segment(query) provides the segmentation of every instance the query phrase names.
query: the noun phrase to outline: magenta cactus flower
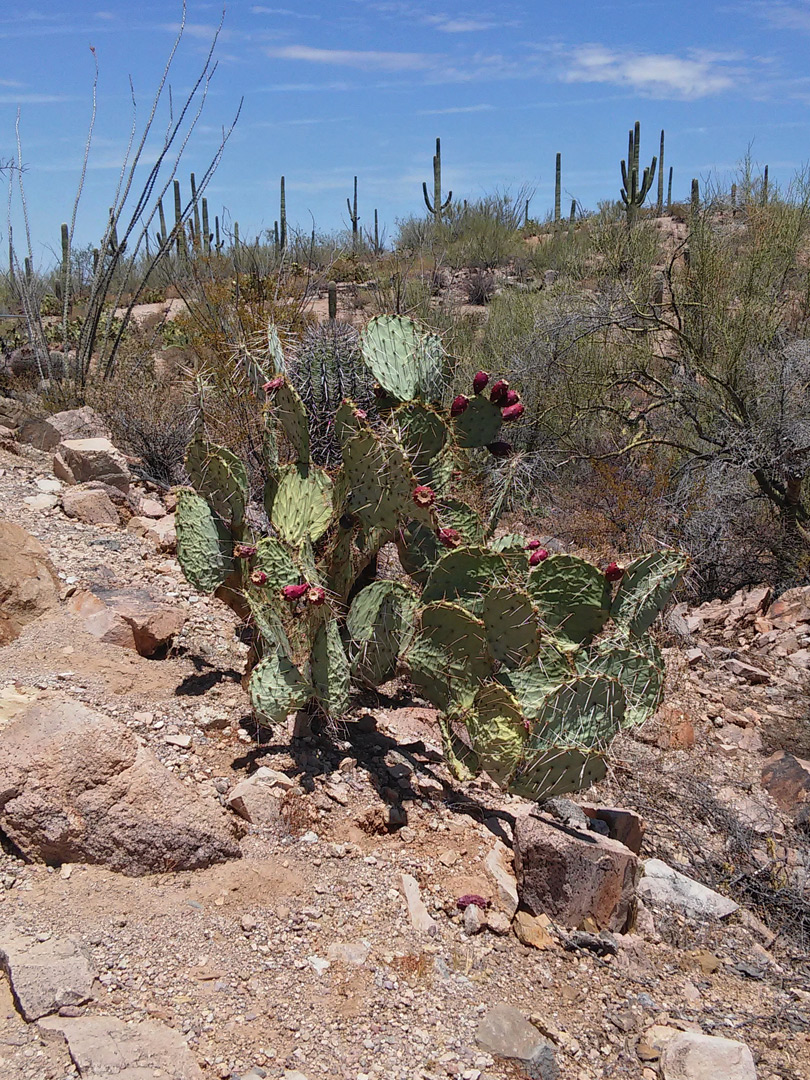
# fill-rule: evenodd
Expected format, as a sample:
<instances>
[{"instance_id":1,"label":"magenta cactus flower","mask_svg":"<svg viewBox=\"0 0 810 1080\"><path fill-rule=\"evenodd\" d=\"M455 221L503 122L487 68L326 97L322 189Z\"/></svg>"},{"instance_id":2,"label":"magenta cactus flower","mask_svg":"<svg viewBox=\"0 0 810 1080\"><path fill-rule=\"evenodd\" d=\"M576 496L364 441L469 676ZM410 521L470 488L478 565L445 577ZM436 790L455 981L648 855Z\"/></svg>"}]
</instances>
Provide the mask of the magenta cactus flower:
<instances>
[{"instance_id":1,"label":"magenta cactus flower","mask_svg":"<svg viewBox=\"0 0 810 1080\"><path fill-rule=\"evenodd\" d=\"M419 507L425 508L431 506L435 501L436 496L432 488L427 485L419 485L414 490L412 496L413 502Z\"/></svg>"}]
</instances>

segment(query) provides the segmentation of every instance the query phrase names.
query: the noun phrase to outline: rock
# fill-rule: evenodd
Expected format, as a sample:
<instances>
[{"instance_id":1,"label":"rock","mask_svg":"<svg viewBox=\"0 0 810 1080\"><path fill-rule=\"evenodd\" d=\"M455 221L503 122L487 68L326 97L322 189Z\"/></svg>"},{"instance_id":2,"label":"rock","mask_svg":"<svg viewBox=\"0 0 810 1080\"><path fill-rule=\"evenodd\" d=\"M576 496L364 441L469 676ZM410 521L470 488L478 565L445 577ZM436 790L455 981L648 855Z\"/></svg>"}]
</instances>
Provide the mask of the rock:
<instances>
[{"instance_id":1,"label":"rock","mask_svg":"<svg viewBox=\"0 0 810 1080\"><path fill-rule=\"evenodd\" d=\"M0 397L0 423L3 427L13 430L18 428L24 423L27 416L27 410L25 405L16 399L7 397Z\"/></svg>"},{"instance_id":2,"label":"rock","mask_svg":"<svg viewBox=\"0 0 810 1080\"><path fill-rule=\"evenodd\" d=\"M490 908L486 913L486 927L492 933L501 936L508 934L511 927L510 921L504 912L499 910Z\"/></svg>"},{"instance_id":3,"label":"rock","mask_svg":"<svg viewBox=\"0 0 810 1080\"><path fill-rule=\"evenodd\" d=\"M485 859L485 867L496 883L499 903L507 918L512 919L519 904L517 881L512 868L512 854L503 842L498 840Z\"/></svg>"},{"instance_id":4,"label":"rock","mask_svg":"<svg viewBox=\"0 0 810 1080\"><path fill-rule=\"evenodd\" d=\"M142 517L153 519L159 519L166 516L166 511L162 503L152 498L144 498L140 501L139 512Z\"/></svg>"},{"instance_id":5,"label":"rock","mask_svg":"<svg viewBox=\"0 0 810 1080\"><path fill-rule=\"evenodd\" d=\"M58 505L59 499L55 494L47 493L40 493L36 495L25 497L22 502L31 509L35 511L41 512L53 509Z\"/></svg>"},{"instance_id":6,"label":"rock","mask_svg":"<svg viewBox=\"0 0 810 1080\"><path fill-rule=\"evenodd\" d=\"M286 776L266 767L260 767L257 771L234 786L225 798L227 806L246 821L258 826L274 826L280 819L280 801L288 787L295 784ZM283 782L279 782L277 777L283 777Z\"/></svg>"},{"instance_id":7,"label":"rock","mask_svg":"<svg viewBox=\"0 0 810 1080\"><path fill-rule=\"evenodd\" d=\"M463 924L465 933L470 937L482 931L485 925L485 915L481 908L476 904L468 904L465 908L463 914Z\"/></svg>"},{"instance_id":8,"label":"rock","mask_svg":"<svg viewBox=\"0 0 810 1080\"><path fill-rule=\"evenodd\" d=\"M111 434L101 418L89 405L78 409L62 411L47 417L31 419L23 423L19 432L19 440L44 451L54 450L63 440L80 440L100 438L111 439Z\"/></svg>"},{"instance_id":9,"label":"rock","mask_svg":"<svg viewBox=\"0 0 810 1080\"><path fill-rule=\"evenodd\" d=\"M71 1058L81 1076L87 1080L144 1080L148 1077L161 1077L165 1080L203 1080L203 1075L181 1032L153 1022L144 1021L129 1023L111 1016L102 1015L75 1018L49 1017L39 1021L40 1030L60 1034L67 1043Z\"/></svg>"},{"instance_id":10,"label":"rock","mask_svg":"<svg viewBox=\"0 0 810 1080\"><path fill-rule=\"evenodd\" d=\"M553 1046L518 1010L507 1004L498 1004L489 1010L481 1019L476 1030L476 1042L481 1049L493 1055L518 1061L528 1069L530 1076L543 1080L556 1080L560 1073L555 1057Z\"/></svg>"},{"instance_id":11,"label":"rock","mask_svg":"<svg viewBox=\"0 0 810 1080\"><path fill-rule=\"evenodd\" d=\"M98 589L94 592L80 590L68 600L68 610L78 616L87 632L102 641L136 651L143 656L150 657L164 653L185 623L185 617L177 607L159 604L146 589Z\"/></svg>"},{"instance_id":12,"label":"rock","mask_svg":"<svg viewBox=\"0 0 810 1080\"><path fill-rule=\"evenodd\" d=\"M327 957L332 961L341 962L348 966L360 967L364 965L370 953L370 945L364 941L357 942L334 942L327 948Z\"/></svg>"},{"instance_id":13,"label":"rock","mask_svg":"<svg viewBox=\"0 0 810 1080\"><path fill-rule=\"evenodd\" d=\"M20 527L9 522L0 520L0 646L14 640L26 625L57 605L59 597L59 585L55 571L42 544Z\"/></svg>"},{"instance_id":14,"label":"rock","mask_svg":"<svg viewBox=\"0 0 810 1080\"><path fill-rule=\"evenodd\" d=\"M638 885L638 896L646 902L663 908L676 909L690 917L705 919L710 918L724 918L739 909L736 903L670 867L658 859L648 859L644 864L644 875Z\"/></svg>"},{"instance_id":15,"label":"rock","mask_svg":"<svg viewBox=\"0 0 810 1080\"><path fill-rule=\"evenodd\" d=\"M61 492L63 486L61 482L54 478L41 478L36 481L37 489L41 492L49 494L57 494Z\"/></svg>"},{"instance_id":16,"label":"rock","mask_svg":"<svg viewBox=\"0 0 810 1080\"><path fill-rule=\"evenodd\" d=\"M87 958L74 940L53 937L41 942L7 925L0 928L0 966L7 974L18 1009L26 1021L31 1022L65 1007L82 1005L92 998L92 988L95 974Z\"/></svg>"},{"instance_id":17,"label":"rock","mask_svg":"<svg viewBox=\"0 0 810 1080\"><path fill-rule=\"evenodd\" d=\"M784 630L789 630L802 623L810 622L810 585L787 590L771 605L766 614L766 618L775 629ZM0 422L2 422L2 401L0 401Z\"/></svg>"},{"instance_id":18,"label":"rock","mask_svg":"<svg viewBox=\"0 0 810 1080\"><path fill-rule=\"evenodd\" d=\"M586 918L592 918L598 928L619 932L625 931L631 920L639 871L638 859L628 848L616 841L592 832L580 832L558 825L551 819L534 812L517 817L514 832L514 857L521 905L534 915L547 914L553 921L568 927L578 928Z\"/></svg>"},{"instance_id":19,"label":"rock","mask_svg":"<svg viewBox=\"0 0 810 1080\"><path fill-rule=\"evenodd\" d=\"M405 897L412 926L421 933L435 934L438 929L436 922L429 914L425 905L421 898L418 882L412 875L405 873L401 875L402 889Z\"/></svg>"},{"instance_id":20,"label":"rock","mask_svg":"<svg viewBox=\"0 0 810 1080\"><path fill-rule=\"evenodd\" d=\"M120 522L118 511L108 495L103 490L72 487L64 491L62 495L62 508L66 515L92 525L108 524L118 526Z\"/></svg>"},{"instance_id":21,"label":"rock","mask_svg":"<svg viewBox=\"0 0 810 1080\"><path fill-rule=\"evenodd\" d=\"M806 670L810 669L810 649L801 649L791 654L788 658L788 662L793 666L801 670Z\"/></svg>"},{"instance_id":22,"label":"rock","mask_svg":"<svg viewBox=\"0 0 810 1080\"><path fill-rule=\"evenodd\" d=\"M793 814L810 800L810 761L802 759L784 751L779 751L764 761L761 774L761 783L782 810Z\"/></svg>"},{"instance_id":23,"label":"rock","mask_svg":"<svg viewBox=\"0 0 810 1080\"><path fill-rule=\"evenodd\" d=\"M512 924L515 934L522 944L541 950L555 948L556 942L549 932L550 921L546 915L535 916L525 911L517 911Z\"/></svg>"},{"instance_id":24,"label":"rock","mask_svg":"<svg viewBox=\"0 0 810 1080\"><path fill-rule=\"evenodd\" d=\"M769 683L771 678L769 674L761 669L753 666L735 658L728 658L722 662L733 674L752 684L764 684Z\"/></svg>"},{"instance_id":25,"label":"rock","mask_svg":"<svg viewBox=\"0 0 810 1080\"><path fill-rule=\"evenodd\" d=\"M128 530L134 532L152 542L158 550L167 553L175 553L177 541L174 513L155 520L141 516L135 516L131 518L127 525Z\"/></svg>"},{"instance_id":26,"label":"rock","mask_svg":"<svg viewBox=\"0 0 810 1080\"><path fill-rule=\"evenodd\" d=\"M129 491L131 476L125 459L108 438L91 438L89 439L64 440L57 446L53 461L53 473L61 480L71 485L92 481L102 482L125 492Z\"/></svg>"},{"instance_id":27,"label":"rock","mask_svg":"<svg viewBox=\"0 0 810 1080\"><path fill-rule=\"evenodd\" d=\"M692 1031L681 1031L666 1041L661 1052L661 1069L664 1080L719 1080L756 1080L757 1074L751 1050L743 1043L728 1039L708 1036Z\"/></svg>"},{"instance_id":28,"label":"rock","mask_svg":"<svg viewBox=\"0 0 810 1080\"><path fill-rule=\"evenodd\" d=\"M185 750L191 749L192 744L192 736L188 734L175 734L169 733L164 736L164 742L169 745Z\"/></svg>"},{"instance_id":29,"label":"rock","mask_svg":"<svg viewBox=\"0 0 810 1080\"><path fill-rule=\"evenodd\" d=\"M25 857L51 863L95 863L129 875L204 867L241 855L231 824L216 802L204 798L169 772L126 726L71 700L53 698L35 702L0 732L0 827Z\"/></svg>"},{"instance_id":30,"label":"rock","mask_svg":"<svg viewBox=\"0 0 810 1080\"><path fill-rule=\"evenodd\" d=\"M10 453L19 454L19 450L15 432L13 429L0 424L0 448L5 450Z\"/></svg>"},{"instance_id":31,"label":"rock","mask_svg":"<svg viewBox=\"0 0 810 1080\"><path fill-rule=\"evenodd\" d=\"M604 822L608 827L608 836L627 847L635 854L640 853L644 835L646 830L646 824L640 816L632 811L620 808L608 807L601 807L585 804L580 807L588 818Z\"/></svg>"}]
</instances>

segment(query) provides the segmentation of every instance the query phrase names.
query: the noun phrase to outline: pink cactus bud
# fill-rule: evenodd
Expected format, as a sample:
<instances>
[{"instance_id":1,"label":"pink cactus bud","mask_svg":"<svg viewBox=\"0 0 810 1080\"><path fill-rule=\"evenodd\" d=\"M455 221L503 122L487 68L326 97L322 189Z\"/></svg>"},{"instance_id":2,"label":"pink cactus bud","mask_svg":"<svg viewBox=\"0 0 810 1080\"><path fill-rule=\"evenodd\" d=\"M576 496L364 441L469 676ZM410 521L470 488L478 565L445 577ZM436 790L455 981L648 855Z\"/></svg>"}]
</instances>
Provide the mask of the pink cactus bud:
<instances>
[{"instance_id":1,"label":"pink cactus bud","mask_svg":"<svg viewBox=\"0 0 810 1080\"><path fill-rule=\"evenodd\" d=\"M509 457L512 453L513 449L512 445L503 441L497 441L486 445L488 446L486 447L493 456L500 459Z\"/></svg>"},{"instance_id":2,"label":"pink cactus bud","mask_svg":"<svg viewBox=\"0 0 810 1080\"><path fill-rule=\"evenodd\" d=\"M616 562L609 563L605 570L605 577L610 582L615 582L621 580L625 572L625 568Z\"/></svg>"},{"instance_id":3,"label":"pink cactus bud","mask_svg":"<svg viewBox=\"0 0 810 1080\"><path fill-rule=\"evenodd\" d=\"M367 412L360 408L355 409L355 415L358 420L365 421L367 418Z\"/></svg>"},{"instance_id":4,"label":"pink cactus bud","mask_svg":"<svg viewBox=\"0 0 810 1080\"><path fill-rule=\"evenodd\" d=\"M250 575L250 579L253 584L259 586L263 586L267 583L268 577L264 571L256 570Z\"/></svg>"},{"instance_id":5,"label":"pink cactus bud","mask_svg":"<svg viewBox=\"0 0 810 1080\"><path fill-rule=\"evenodd\" d=\"M515 403L517 404L510 405L503 409L501 414L503 421L509 421L519 419L523 414L525 410L523 403Z\"/></svg>"},{"instance_id":6,"label":"pink cactus bud","mask_svg":"<svg viewBox=\"0 0 810 1080\"><path fill-rule=\"evenodd\" d=\"M307 593L307 601L314 606L320 606L324 604L326 600L326 593L323 587L319 586L310 586Z\"/></svg>"},{"instance_id":7,"label":"pink cactus bud","mask_svg":"<svg viewBox=\"0 0 810 1080\"><path fill-rule=\"evenodd\" d=\"M310 587L308 583L301 583L303 584L289 585L282 589L282 594L284 598L290 601L297 601L305 595Z\"/></svg>"},{"instance_id":8,"label":"pink cactus bud","mask_svg":"<svg viewBox=\"0 0 810 1080\"><path fill-rule=\"evenodd\" d=\"M531 724L529 720L523 717L523 726L527 733L531 732Z\"/></svg>"},{"instance_id":9,"label":"pink cactus bud","mask_svg":"<svg viewBox=\"0 0 810 1080\"><path fill-rule=\"evenodd\" d=\"M481 394L486 387L489 381L489 374L483 371L479 371L474 375L473 382L473 389L475 394L477 395Z\"/></svg>"},{"instance_id":10,"label":"pink cactus bud","mask_svg":"<svg viewBox=\"0 0 810 1080\"><path fill-rule=\"evenodd\" d=\"M239 559L249 559L256 555L257 549L255 545L241 544L236 544L234 547L234 556Z\"/></svg>"},{"instance_id":11,"label":"pink cactus bud","mask_svg":"<svg viewBox=\"0 0 810 1080\"><path fill-rule=\"evenodd\" d=\"M455 548L461 545L462 539L458 530L451 528L443 528L438 530L437 535L440 543L444 546L450 548Z\"/></svg>"},{"instance_id":12,"label":"pink cactus bud","mask_svg":"<svg viewBox=\"0 0 810 1080\"><path fill-rule=\"evenodd\" d=\"M477 894L466 894L458 898L457 905L462 911L470 906L476 906L482 909L487 909L490 905L490 901Z\"/></svg>"},{"instance_id":13,"label":"pink cactus bud","mask_svg":"<svg viewBox=\"0 0 810 1080\"><path fill-rule=\"evenodd\" d=\"M284 376L277 376L262 385L262 389L267 394L274 392L284 385Z\"/></svg>"},{"instance_id":14,"label":"pink cactus bud","mask_svg":"<svg viewBox=\"0 0 810 1080\"><path fill-rule=\"evenodd\" d=\"M503 405L509 388L509 383L505 380L498 380L493 386L491 391L490 398L491 402L496 404Z\"/></svg>"},{"instance_id":15,"label":"pink cactus bud","mask_svg":"<svg viewBox=\"0 0 810 1080\"><path fill-rule=\"evenodd\" d=\"M436 496L432 488L426 485L419 485L414 489L412 497L415 504L420 507L430 507L435 501Z\"/></svg>"},{"instance_id":16,"label":"pink cactus bud","mask_svg":"<svg viewBox=\"0 0 810 1080\"><path fill-rule=\"evenodd\" d=\"M511 389L507 391L505 396L504 403L507 406L511 406L516 404L520 401L520 397L518 393Z\"/></svg>"},{"instance_id":17,"label":"pink cactus bud","mask_svg":"<svg viewBox=\"0 0 810 1080\"><path fill-rule=\"evenodd\" d=\"M531 553L529 560L529 565L534 566L538 565L546 559L547 559L549 554L547 550L543 548L539 548Z\"/></svg>"},{"instance_id":18,"label":"pink cactus bud","mask_svg":"<svg viewBox=\"0 0 810 1080\"><path fill-rule=\"evenodd\" d=\"M451 416L456 417L462 414L467 408L469 404L469 399L464 395L458 395L453 401L450 407L450 412Z\"/></svg>"}]
</instances>

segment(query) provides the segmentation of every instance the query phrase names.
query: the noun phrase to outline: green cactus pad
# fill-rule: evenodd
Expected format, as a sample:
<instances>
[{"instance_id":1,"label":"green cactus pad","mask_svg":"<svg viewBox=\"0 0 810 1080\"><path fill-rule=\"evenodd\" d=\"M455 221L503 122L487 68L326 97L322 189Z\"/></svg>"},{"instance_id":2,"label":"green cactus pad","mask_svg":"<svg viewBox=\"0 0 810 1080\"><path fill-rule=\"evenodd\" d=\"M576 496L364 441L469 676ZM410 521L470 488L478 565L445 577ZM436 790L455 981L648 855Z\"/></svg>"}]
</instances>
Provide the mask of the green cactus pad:
<instances>
[{"instance_id":1,"label":"green cactus pad","mask_svg":"<svg viewBox=\"0 0 810 1080\"><path fill-rule=\"evenodd\" d=\"M616 679L587 675L574 678L551 692L544 701L532 726L528 749L542 751L565 745L597 749L604 748L621 728L625 716L626 700L622 686Z\"/></svg>"},{"instance_id":2,"label":"green cactus pad","mask_svg":"<svg viewBox=\"0 0 810 1080\"><path fill-rule=\"evenodd\" d=\"M415 522L411 522L397 533L396 542L400 561L403 568L419 585L425 585L435 565L447 549L440 545L436 536L435 529L426 527Z\"/></svg>"},{"instance_id":3,"label":"green cactus pad","mask_svg":"<svg viewBox=\"0 0 810 1080\"><path fill-rule=\"evenodd\" d=\"M501 553L512 555L519 554L527 559L529 554L526 550L527 539L522 535L513 533L506 534L492 541L490 546L491 550Z\"/></svg>"},{"instance_id":4,"label":"green cactus pad","mask_svg":"<svg viewBox=\"0 0 810 1080\"><path fill-rule=\"evenodd\" d=\"M611 600L610 588L603 571L580 557L554 553L529 572L526 589L539 610L541 617L559 640L561 647L575 648L589 643L603 627L609 616Z\"/></svg>"},{"instance_id":5,"label":"green cactus pad","mask_svg":"<svg viewBox=\"0 0 810 1080\"><path fill-rule=\"evenodd\" d=\"M496 441L502 424L501 408L482 395L471 399L466 410L453 420L456 442L460 448L472 448L481 447Z\"/></svg>"},{"instance_id":6,"label":"green cactus pad","mask_svg":"<svg viewBox=\"0 0 810 1080\"><path fill-rule=\"evenodd\" d=\"M539 801L583 790L604 779L607 773L607 763L605 757L597 752L562 746L549 749L533 756L520 765L509 785L509 792L525 798Z\"/></svg>"},{"instance_id":7,"label":"green cactus pad","mask_svg":"<svg viewBox=\"0 0 810 1080\"><path fill-rule=\"evenodd\" d=\"M205 593L212 593L223 584L234 568L231 536L224 524L214 513L206 500L190 489L178 490L176 514L177 556L186 579L196 588Z\"/></svg>"},{"instance_id":8,"label":"green cactus pad","mask_svg":"<svg viewBox=\"0 0 810 1080\"><path fill-rule=\"evenodd\" d=\"M270 322L267 329L267 345L268 363L275 374L285 371L285 361L281 342L278 329L274 323Z\"/></svg>"},{"instance_id":9,"label":"green cactus pad","mask_svg":"<svg viewBox=\"0 0 810 1080\"><path fill-rule=\"evenodd\" d=\"M478 689L472 706L464 715L464 720L471 743L480 765L496 783L505 788L520 762L528 734L518 701L503 687L496 683L487 683Z\"/></svg>"},{"instance_id":10,"label":"green cactus pad","mask_svg":"<svg viewBox=\"0 0 810 1080\"><path fill-rule=\"evenodd\" d=\"M336 531L333 543L326 557L326 564L327 568L325 576L328 589L341 603L345 602L354 583L356 574L356 560L352 540L353 530L340 527Z\"/></svg>"},{"instance_id":11,"label":"green cactus pad","mask_svg":"<svg viewBox=\"0 0 810 1080\"><path fill-rule=\"evenodd\" d=\"M310 457L310 442L307 415L302 401L296 390L286 381L275 393L275 414L281 424L294 452L296 460L301 463L309 463Z\"/></svg>"},{"instance_id":12,"label":"green cactus pad","mask_svg":"<svg viewBox=\"0 0 810 1080\"><path fill-rule=\"evenodd\" d=\"M433 409L419 402L407 402L396 409L391 417L398 427L400 441L421 484L427 481L427 471L431 462L440 452L448 441L450 433L442 417Z\"/></svg>"},{"instance_id":13,"label":"green cactus pad","mask_svg":"<svg viewBox=\"0 0 810 1080\"><path fill-rule=\"evenodd\" d=\"M186 467L196 492L207 499L215 513L224 521L238 525L242 522L248 495L248 482L245 467L236 455L226 447L208 444L200 437L195 437L189 445L186 456Z\"/></svg>"},{"instance_id":14,"label":"green cactus pad","mask_svg":"<svg viewBox=\"0 0 810 1080\"><path fill-rule=\"evenodd\" d=\"M368 431L368 424L357 415L358 406L349 399L344 399L339 406L335 415L335 434L341 448L345 446L349 439L354 435L362 431Z\"/></svg>"},{"instance_id":15,"label":"green cactus pad","mask_svg":"<svg viewBox=\"0 0 810 1080\"><path fill-rule=\"evenodd\" d=\"M633 649L613 648L600 650L588 659L583 673L600 674L618 680L624 689L627 704L622 727L627 728L641 724L653 716L663 699L664 681L663 661L659 666L647 656Z\"/></svg>"},{"instance_id":16,"label":"green cactus pad","mask_svg":"<svg viewBox=\"0 0 810 1080\"><path fill-rule=\"evenodd\" d=\"M347 619L347 628L352 640L351 652L353 673L360 681L375 687L387 682L396 675L398 661L413 638L415 613L418 605L418 597L402 583L391 581L377 581L359 592L352 602Z\"/></svg>"},{"instance_id":17,"label":"green cactus pad","mask_svg":"<svg viewBox=\"0 0 810 1080\"><path fill-rule=\"evenodd\" d=\"M490 588L504 582L507 576L503 557L483 548L474 547L452 549L442 556L432 571L425 587L422 599L425 604L440 600L455 601L477 614L483 609L484 595Z\"/></svg>"},{"instance_id":18,"label":"green cactus pad","mask_svg":"<svg viewBox=\"0 0 810 1080\"><path fill-rule=\"evenodd\" d=\"M484 544L484 524L480 516L472 507L460 500L451 498L442 498L437 509L437 516L440 526L444 528L454 528L459 532L465 545L478 546Z\"/></svg>"},{"instance_id":19,"label":"green cactus pad","mask_svg":"<svg viewBox=\"0 0 810 1080\"><path fill-rule=\"evenodd\" d=\"M300 671L285 654L277 651L267 656L258 663L251 674L248 684L248 694L258 722L264 725L271 725L284 722L289 713L303 707L312 696L313 690Z\"/></svg>"},{"instance_id":20,"label":"green cactus pad","mask_svg":"<svg viewBox=\"0 0 810 1080\"><path fill-rule=\"evenodd\" d=\"M433 336L425 335L412 320L399 316L384 315L371 319L361 334L361 353L364 361L377 381L390 396L401 402L410 401L420 397L426 400L437 400L441 392L442 359L441 342Z\"/></svg>"},{"instance_id":21,"label":"green cactus pad","mask_svg":"<svg viewBox=\"0 0 810 1080\"><path fill-rule=\"evenodd\" d=\"M259 635L258 649L261 655L279 650L286 655L290 655L292 648L283 624L278 597L267 591L249 585L245 592L252 622Z\"/></svg>"},{"instance_id":22,"label":"green cactus pad","mask_svg":"<svg viewBox=\"0 0 810 1080\"><path fill-rule=\"evenodd\" d=\"M490 589L484 595L482 616L486 629L490 655L508 669L523 667L537 655L540 643L539 635L540 629L537 613L528 596L510 586L498 586Z\"/></svg>"},{"instance_id":23,"label":"green cactus pad","mask_svg":"<svg viewBox=\"0 0 810 1080\"><path fill-rule=\"evenodd\" d=\"M392 531L405 516L413 516L409 511L416 510L412 497L415 481L409 469L405 471L403 455L390 446L384 447L371 430L357 432L349 438L343 447L344 468L350 493L347 505L348 512L355 514L365 530L376 528Z\"/></svg>"},{"instance_id":24,"label":"green cactus pad","mask_svg":"<svg viewBox=\"0 0 810 1080\"><path fill-rule=\"evenodd\" d=\"M415 690L442 711L447 711L451 703L461 708L468 707L472 702L478 685L492 675L491 664L487 656L484 624L470 615L464 608L448 603L440 602L427 605L421 612L421 627L406 655L406 661L411 673L411 681Z\"/></svg>"},{"instance_id":25,"label":"green cactus pad","mask_svg":"<svg viewBox=\"0 0 810 1080\"><path fill-rule=\"evenodd\" d=\"M424 474L424 482L430 485L439 497L449 496L455 476L460 467L460 463L453 448L448 445L433 458Z\"/></svg>"},{"instance_id":26,"label":"green cactus pad","mask_svg":"<svg viewBox=\"0 0 810 1080\"><path fill-rule=\"evenodd\" d=\"M348 711L350 700L350 674L349 663L342 643L337 621L329 618L317 631L313 644L310 666L310 674L316 697L324 712L333 719L339 719Z\"/></svg>"},{"instance_id":27,"label":"green cactus pad","mask_svg":"<svg viewBox=\"0 0 810 1080\"><path fill-rule=\"evenodd\" d=\"M524 667L509 671L501 670L496 679L510 690L519 701L524 716L530 719L537 719L541 714L545 701L549 694L575 675L571 664L565 655L545 640L541 644L537 657Z\"/></svg>"},{"instance_id":28,"label":"green cactus pad","mask_svg":"<svg viewBox=\"0 0 810 1080\"><path fill-rule=\"evenodd\" d=\"M687 556L675 550L666 550L636 559L628 565L612 603L611 614L617 625L633 638L642 636L668 602L672 594L682 579L688 564Z\"/></svg>"},{"instance_id":29,"label":"green cactus pad","mask_svg":"<svg viewBox=\"0 0 810 1080\"><path fill-rule=\"evenodd\" d=\"M299 546L306 538L315 543L327 530L333 514L332 497L332 481L324 469L300 464L282 466L278 487L272 505L271 522L284 541L293 546Z\"/></svg>"},{"instance_id":30,"label":"green cactus pad","mask_svg":"<svg viewBox=\"0 0 810 1080\"><path fill-rule=\"evenodd\" d=\"M250 562L250 571L261 571L267 574L268 582L260 588L276 596L285 586L299 583L302 579L301 570L282 543L275 539L266 537L259 540L256 546L256 554Z\"/></svg>"}]
</instances>

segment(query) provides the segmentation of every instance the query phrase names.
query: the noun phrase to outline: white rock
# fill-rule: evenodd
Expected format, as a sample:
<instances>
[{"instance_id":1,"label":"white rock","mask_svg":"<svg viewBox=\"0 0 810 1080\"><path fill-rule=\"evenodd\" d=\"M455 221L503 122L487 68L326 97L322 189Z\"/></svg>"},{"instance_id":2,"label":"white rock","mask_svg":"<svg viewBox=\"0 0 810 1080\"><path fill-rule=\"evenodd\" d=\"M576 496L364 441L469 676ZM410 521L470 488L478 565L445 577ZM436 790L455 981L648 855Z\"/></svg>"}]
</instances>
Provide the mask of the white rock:
<instances>
[{"instance_id":1,"label":"white rock","mask_svg":"<svg viewBox=\"0 0 810 1080\"><path fill-rule=\"evenodd\" d=\"M485 866L497 885L499 903L507 917L511 919L514 915L518 906L518 898L517 881L512 869L512 856L509 850L499 839L485 859Z\"/></svg>"},{"instance_id":2,"label":"white rock","mask_svg":"<svg viewBox=\"0 0 810 1080\"><path fill-rule=\"evenodd\" d=\"M429 914L425 905L421 898L418 882L412 875L405 873L401 875L402 888L405 896L412 925L418 932L434 934L438 931L437 923Z\"/></svg>"},{"instance_id":3,"label":"white rock","mask_svg":"<svg viewBox=\"0 0 810 1080\"><path fill-rule=\"evenodd\" d=\"M644 875L638 885L638 896L644 901L660 907L677 909L689 916L699 918L723 918L738 910L738 904L679 872L658 859L648 859L644 864Z\"/></svg>"},{"instance_id":4,"label":"white rock","mask_svg":"<svg viewBox=\"0 0 810 1080\"><path fill-rule=\"evenodd\" d=\"M723 1038L707 1036L693 1031L683 1031L676 1035L665 1044L661 1058L661 1066L664 1080L740 1080L756 1080L757 1074L751 1051L744 1043Z\"/></svg>"}]
</instances>

